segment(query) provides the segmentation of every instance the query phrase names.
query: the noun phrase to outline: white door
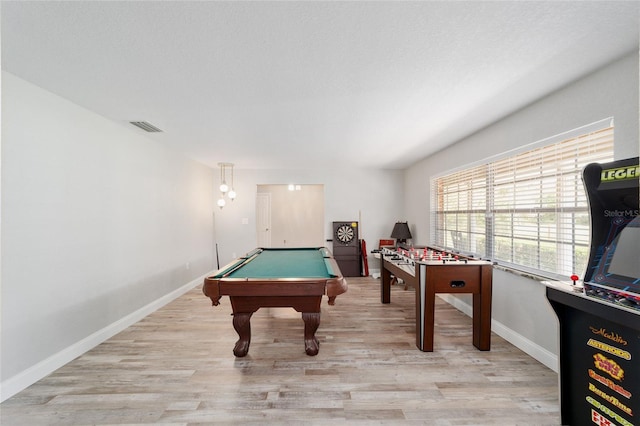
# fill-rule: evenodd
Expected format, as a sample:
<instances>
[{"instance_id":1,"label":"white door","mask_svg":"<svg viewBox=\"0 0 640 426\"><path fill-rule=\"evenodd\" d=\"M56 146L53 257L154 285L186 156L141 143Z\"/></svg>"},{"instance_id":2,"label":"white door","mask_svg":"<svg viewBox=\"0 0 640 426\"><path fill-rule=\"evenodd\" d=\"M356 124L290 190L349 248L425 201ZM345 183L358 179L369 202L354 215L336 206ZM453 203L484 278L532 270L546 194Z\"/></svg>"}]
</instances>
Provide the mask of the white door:
<instances>
[{"instance_id":1,"label":"white door","mask_svg":"<svg viewBox=\"0 0 640 426\"><path fill-rule=\"evenodd\" d=\"M257 221L256 219L257 233L257 240L258 247L262 247L267 248L271 247L271 193L257 193L256 209Z\"/></svg>"}]
</instances>

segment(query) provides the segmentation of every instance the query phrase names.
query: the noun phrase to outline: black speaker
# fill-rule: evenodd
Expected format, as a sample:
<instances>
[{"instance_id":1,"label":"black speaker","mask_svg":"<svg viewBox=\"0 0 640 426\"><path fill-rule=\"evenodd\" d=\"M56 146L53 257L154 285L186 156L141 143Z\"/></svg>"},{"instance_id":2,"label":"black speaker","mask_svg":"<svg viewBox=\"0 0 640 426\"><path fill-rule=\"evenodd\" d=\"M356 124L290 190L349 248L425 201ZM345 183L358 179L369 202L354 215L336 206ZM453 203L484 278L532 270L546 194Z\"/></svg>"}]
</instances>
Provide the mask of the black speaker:
<instances>
[{"instance_id":1,"label":"black speaker","mask_svg":"<svg viewBox=\"0 0 640 426\"><path fill-rule=\"evenodd\" d=\"M333 254L335 259L339 266L343 276L361 276L360 241L359 243L358 223L351 221L343 221L341 222L333 222Z\"/></svg>"}]
</instances>

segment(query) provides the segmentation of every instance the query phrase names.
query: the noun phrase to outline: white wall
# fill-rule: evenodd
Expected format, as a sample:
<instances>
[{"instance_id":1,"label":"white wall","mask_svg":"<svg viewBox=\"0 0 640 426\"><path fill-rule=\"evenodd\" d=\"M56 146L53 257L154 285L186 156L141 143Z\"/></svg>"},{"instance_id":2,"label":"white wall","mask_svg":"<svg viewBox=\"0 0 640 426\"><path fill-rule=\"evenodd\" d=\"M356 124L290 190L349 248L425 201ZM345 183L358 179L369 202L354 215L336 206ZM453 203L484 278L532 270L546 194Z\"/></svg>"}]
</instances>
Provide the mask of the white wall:
<instances>
[{"instance_id":1,"label":"white wall","mask_svg":"<svg viewBox=\"0 0 640 426\"><path fill-rule=\"evenodd\" d=\"M414 239L421 243L429 242L430 177L462 165L467 164L612 116L615 121L615 159L637 156L639 144L639 113L638 54L635 52L507 117L448 148L418 162L405 171L405 192L413 196L405 198L405 212L410 223L414 223ZM546 300L543 285L536 281L501 271L494 272L493 320L494 330L550 367L555 368L558 351L557 338L557 321ZM470 312L467 298L447 298L465 311ZM416 190L415 182L424 182L420 189Z\"/></svg>"},{"instance_id":2,"label":"white wall","mask_svg":"<svg viewBox=\"0 0 640 426\"><path fill-rule=\"evenodd\" d=\"M369 251L376 246L379 239L388 238L395 222L403 217L403 172L395 170L339 169L304 169L298 168L286 170L245 170L239 169L235 171L235 182L237 198L233 203L229 203L221 210L216 207L216 233L221 266L256 247L257 241L255 221L255 202L258 185L283 184L324 184L325 200L325 240L332 238L332 221L357 221L361 216L360 231L360 238L366 240ZM374 260L369 258L371 267L376 267ZM331 242L326 242L326 247L331 248ZM243 218L249 219L243 224Z\"/></svg>"},{"instance_id":3,"label":"white wall","mask_svg":"<svg viewBox=\"0 0 640 426\"><path fill-rule=\"evenodd\" d=\"M3 399L58 367L199 282L200 277L214 269L213 235L214 171L164 148L131 126L110 121L3 71L2 78L2 320L1 371Z\"/></svg>"},{"instance_id":4,"label":"white wall","mask_svg":"<svg viewBox=\"0 0 640 426\"><path fill-rule=\"evenodd\" d=\"M279 248L286 247L321 247L326 245L324 233L324 185L297 185L300 190L289 190L288 185L279 185L258 185L258 192L269 194L271 207L270 212L271 223L269 224L271 245L269 247Z\"/></svg>"}]
</instances>

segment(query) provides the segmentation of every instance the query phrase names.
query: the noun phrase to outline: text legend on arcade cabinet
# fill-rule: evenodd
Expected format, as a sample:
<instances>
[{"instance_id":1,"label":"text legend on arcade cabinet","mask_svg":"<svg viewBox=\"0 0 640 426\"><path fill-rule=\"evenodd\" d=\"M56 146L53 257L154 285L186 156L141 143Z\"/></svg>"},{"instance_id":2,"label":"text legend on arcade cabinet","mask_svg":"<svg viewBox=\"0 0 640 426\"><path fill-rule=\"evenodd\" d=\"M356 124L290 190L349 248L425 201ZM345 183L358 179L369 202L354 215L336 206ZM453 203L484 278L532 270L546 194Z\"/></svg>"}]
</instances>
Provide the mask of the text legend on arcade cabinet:
<instances>
[{"instance_id":1,"label":"text legend on arcade cabinet","mask_svg":"<svg viewBox=\"0 0 640 426\"><path fill-rule=\"evenodd\" d=\"M637 403L640 392L640 345L637 332L627 328L610 323L604 323L596 318L592 317L585 323L586 327L578 331L574 345L580 345L586 356L584 358L585 363L581 378L576 377L576 383L579 387L574 388L574 392L582 394L590 412L591 421L598 425L622 425L626 426L637 425Z\"/></svg>"}]
</instances>

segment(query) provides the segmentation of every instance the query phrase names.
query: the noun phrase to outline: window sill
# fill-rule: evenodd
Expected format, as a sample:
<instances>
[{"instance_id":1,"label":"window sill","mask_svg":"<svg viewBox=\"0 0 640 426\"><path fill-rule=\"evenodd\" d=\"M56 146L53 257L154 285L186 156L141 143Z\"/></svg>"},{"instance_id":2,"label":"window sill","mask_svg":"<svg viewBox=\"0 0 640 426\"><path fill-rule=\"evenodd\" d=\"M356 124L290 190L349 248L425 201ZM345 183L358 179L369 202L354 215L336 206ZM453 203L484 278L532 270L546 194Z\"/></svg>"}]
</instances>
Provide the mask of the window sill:
<instances>
[{"instance_id":1,"label":"window sill","mask_svg":"<svg viewBox=\"0 0 640 426\"><path fill-rule=\"evenodd\" d=\"M559 278L554 278L547 276L542 276L531 272L520 270L514 268L494 263L493 267L502 271L514 274L518 276L530 279L536 281L540 282L547 281L555 281Z\"/></svg>"}]
</instances>

